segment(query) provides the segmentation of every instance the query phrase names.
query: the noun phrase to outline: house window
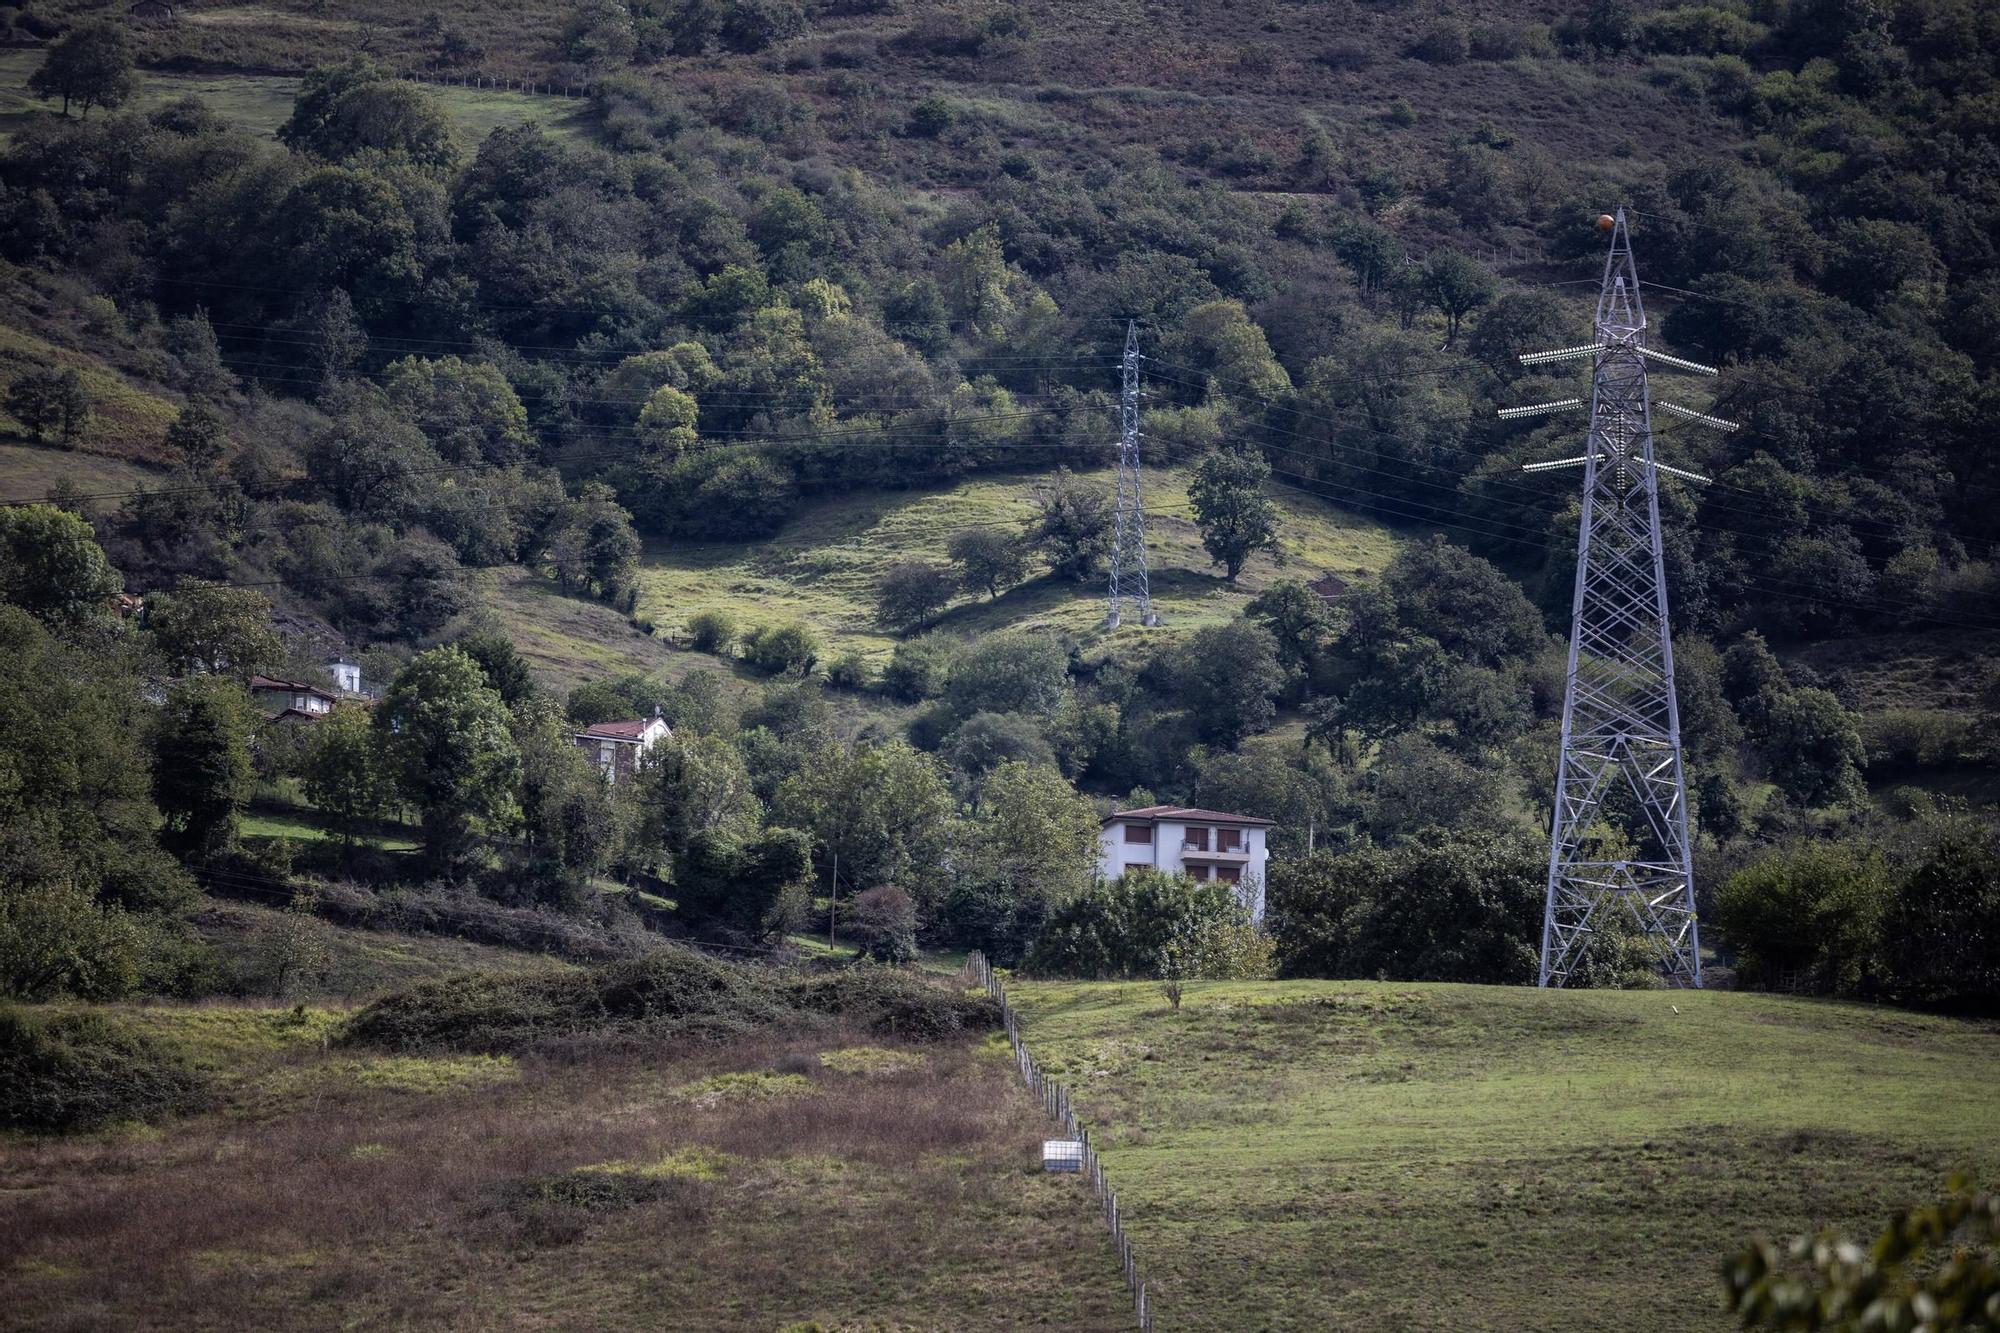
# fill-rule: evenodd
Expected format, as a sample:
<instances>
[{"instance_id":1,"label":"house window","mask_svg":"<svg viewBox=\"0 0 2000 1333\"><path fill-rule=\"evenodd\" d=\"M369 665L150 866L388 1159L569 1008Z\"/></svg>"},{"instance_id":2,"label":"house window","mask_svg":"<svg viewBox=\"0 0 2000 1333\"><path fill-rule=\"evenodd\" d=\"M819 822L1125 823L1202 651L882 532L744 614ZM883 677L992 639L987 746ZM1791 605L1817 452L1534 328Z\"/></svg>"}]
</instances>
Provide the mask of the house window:
<instances>
[{"instance_id":1,"label":"house window","mask_svg":"<svg viewBox=\"0 0 2000 1333\"><path fill-rule=\"evenodd\" d=\"M1241 842L1242 834L1241 830L1224 828L1216 830L1217 850L1224 852L1234 852L1242 850Z\"/></svg>"},{"instance_id":2,"label":"house window","mask_svg":"<svg viewBox=\"0 0 2000 1333\"><path fill-rule=\"evenodd\" d=\"M1188 849L1202 851L1208 850L1209 844L1209 828L1191 826L1186 830L1185 839L1185 844Z\"/></svg>"},{"instance_id":3,"label":"house window","mask_svg":"<svg viewBox=\"0 0 2000 1333\"><path fill-rule=\"evenodd\" d=\"M600 764L608 768L614 765L616 752L613 745L607 743L601 745L599 754Z\"/></svg>"},{"instance_id":4,"label":"house window","mask_svg":"<svg viewBox=\"0 0 2000 1333\"><path fill-rule=\"evenodd\" d=\"M1129 844L1151 844L1153 840L1153 829L1151 825L1126 824L1124 828L1124 841Z\"/></svg>"},{"instance_id":5,"label":"house window","mask_svg":"<svg viewBox=\"0 0 2000 1333\"><path fill-rule=\"evenodd\" d=\"M1241 877L1241 867L1230 865L1216 867L1215 878L1224 882L1234 884L1239 882Z\"/></svg>"}]
</instances>

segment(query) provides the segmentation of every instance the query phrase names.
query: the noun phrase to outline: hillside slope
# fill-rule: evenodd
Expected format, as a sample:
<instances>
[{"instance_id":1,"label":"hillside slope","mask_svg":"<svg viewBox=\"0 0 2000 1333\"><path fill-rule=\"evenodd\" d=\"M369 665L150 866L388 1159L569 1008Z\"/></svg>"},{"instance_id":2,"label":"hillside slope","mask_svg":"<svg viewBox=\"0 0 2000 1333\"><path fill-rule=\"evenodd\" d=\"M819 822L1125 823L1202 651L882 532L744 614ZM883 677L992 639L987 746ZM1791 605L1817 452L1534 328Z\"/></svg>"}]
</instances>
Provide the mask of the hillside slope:
<instances>
[{"instance_id":1,"label":"hillside slope","mask_svg":"<svg viewBox=\"0 0 2000 1333\"><path fill-rule=\"evenodd\" d=\"M1035 512L1034 493L1047 474L986 474L947 490L853 493L812 506L769 542L746 544L672 544L649 550L641 576L640 614L670 633L702 610L726 609L746 626L800 619L835 647L884 656L896 637L877 622L873 598L880 572L901 559L944 562L950 535L965 527L1024 525ZM1272 492L1282 514L1283 566L1267 554L1256 556L1233 587L1211 566L1190 516L1185 469L1160 468L1147 475L1148 551L1153 595L1167 633L1228 621L1277 577L1313 580L1332 573L1346 579L1377 571L1394 555L1399 539L1388 526L1291 489ZM1082 583L1039 577L989 600L984 593L964 595L935 622L939 628L966 635L1009 629L1054 629L1090 640L1102 629L1106 589L1101 577ZM1078 474L1109 491L1114 475L1105 469Z\"/></svg>"},{"instance_id":2,"label":"hillside slope","mask_svg":"<svg viewBox=\"0 0 2000 1333\"><path fill-rule=\"evenodd\" d=\"M1161 1326L1182 1329L1511 1330L1538 1328L1674 1333L1727 1328L1716 1273L1722 1256L1756 1234L1807 1232L1827 1223L1871 1232L1895 1209L1936 1191L1950 1171L2000 1172L2000 1112L1987 1091L2000 1076L2000 1028L1851 1005L1725 992L1563 992L1447 985L1296 982L1195 984L1174 1014L1151 985L1012 984L1030 1048L1055 1076L1069 1083L1102 1150L1144 1264L1158 1279Z\"/></svg>"}]
</instances>

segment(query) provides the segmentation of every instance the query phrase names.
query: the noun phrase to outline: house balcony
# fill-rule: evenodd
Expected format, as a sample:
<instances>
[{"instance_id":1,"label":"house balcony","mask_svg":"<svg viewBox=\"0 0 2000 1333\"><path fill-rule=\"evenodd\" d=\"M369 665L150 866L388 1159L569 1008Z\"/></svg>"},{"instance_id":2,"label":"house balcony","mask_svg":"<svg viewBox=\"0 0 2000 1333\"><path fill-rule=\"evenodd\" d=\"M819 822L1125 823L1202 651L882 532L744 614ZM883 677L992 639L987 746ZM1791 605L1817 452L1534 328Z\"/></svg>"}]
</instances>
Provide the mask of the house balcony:
<instances>
[{"instance_id":1,"label":"house balcony","mask_svg":"<svg viewBox=\"0 0 2000 1333\"><path fill-rule=\"evenodd\" d=\"M1184 862L1195 861L1205 863L1247 865L1252 853L1246 848L1213 849L1193 844L1183 843L1181 850L1181 858Z\"/></svg>"}]
</instances>

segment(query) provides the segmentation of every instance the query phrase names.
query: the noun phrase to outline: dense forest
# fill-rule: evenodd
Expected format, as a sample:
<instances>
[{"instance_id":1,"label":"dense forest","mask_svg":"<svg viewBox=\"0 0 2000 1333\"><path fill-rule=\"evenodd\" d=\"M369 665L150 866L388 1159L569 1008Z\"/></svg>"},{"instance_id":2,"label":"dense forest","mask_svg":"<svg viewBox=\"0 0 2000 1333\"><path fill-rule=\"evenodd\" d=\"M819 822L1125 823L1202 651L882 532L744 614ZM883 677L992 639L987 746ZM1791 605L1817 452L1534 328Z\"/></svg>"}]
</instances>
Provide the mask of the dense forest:
<instances>
[{"instance_id":1,"label":"dense forest","mask_svg":"<svg viewBox=\"0 0 2000 1333\"><path fill-rule=\"evenodd\" d=\"M36 448L89 451L115 412L72 353L171 403L171 417L126 453L171 473L129 490L63 482L4 514L6 774L9 877L61 890L68 914L185 904L150 848L200 871L240 860L233 822L259 777L360 822L404 806L422 815L421 877L581 911L592 876L646 877L674 892L684 923L747 942L796 925L837 864L889 956L924 938L1091 972L1144 971L1110 925L1168 887L1089 888L1097 800L1180 799L1277 819L1276 965L1300 972L1521 980L1540 900L1534 850L1549 799L1576 526L1574 489L1519 466L1575 453L1576 421L1499 422L1496 408L1574 394L1575 377L1524 371L1515 354L1583 341L1608 207L1628 208L1657 342L1725 369L1716 392L1675 398L1744 423L1727 437L1663 424L1662 456L1715 482L1662 489L1703 904L1744 981L1953 1003L1994 994L2000 923L1980 770L2000 739L1995 350L2000 348L2000 14L1968 0L1769 0L1651 9L1609 0L1542 15L1344 5L1355 36L1312 6L1265 6L1289 53L1244 38L1230 79L1266 82L1292 109L1257 120L1232 99L1204 129L1193 91L1127 89L1125 135L1057 134L980 90L1038 81L1037 107L1065 106L1055 11L686 3L565 8L537 46L489 54L583 95L554 116L469 138L435 89L399 76L478 67L476 27L433 15L344 60L317 51L274 138L193 97L138 102L163 37L80 9L12 11L12 30L45 50L30 89L48 100L0 149L0 277L12 315L6 412ZM1145 351L1147 457L1193 478L1151 504L1193 518L1225 584L1278 541L1272 493L1298 493L1390 524L1395 557L1330 598L1278 570L1231 624L1065 640L1030 626L974 638L928 625L955 597L1101 575L1109 510L1097 480L1116 440L1115 364L1130 324ZM740 627L722 610L637 619L649 549L767 540L831 497L1042 471L1037 516L901 554L878 589L893 654L834 654L808 623ZM545 697L477 597L475 571L520 565L714 661ZM309 674L335 642L356 645L387 690L373 721L279 744L221 683L267 669ZM1547 126L1396 95L1484 72L1643 91L1605 151L1581 153ZM562 727L658 711L677 729L642 792L601 791ZM1841 643L1943 644L1973 665L1917 687L1841 670ZM64 734L103 746L66 789L26 782ZM1314 119L1315 85L1372 88L1379 113ZM1908 944L1916 920L1966 944L1948 962ZM122 587L147 599L131 621L100 605ZM1227 905L1181 889L1186 911L1228 917ZM1067 89L1087 127L1107 100ZM1489 938L1450 938L1483 912Z\"/></svg>"}]
</instances>

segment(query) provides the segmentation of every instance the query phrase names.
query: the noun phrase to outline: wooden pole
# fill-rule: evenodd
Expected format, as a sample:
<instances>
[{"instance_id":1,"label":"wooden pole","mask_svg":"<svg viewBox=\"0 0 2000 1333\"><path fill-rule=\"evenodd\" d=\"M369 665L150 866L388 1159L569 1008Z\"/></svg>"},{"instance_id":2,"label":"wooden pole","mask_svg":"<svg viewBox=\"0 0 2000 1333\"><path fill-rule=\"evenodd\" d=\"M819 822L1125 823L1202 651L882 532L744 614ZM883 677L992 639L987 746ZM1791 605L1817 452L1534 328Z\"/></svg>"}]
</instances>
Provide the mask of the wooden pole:
<instances>
[{"instance_id":1,"label":"wooden pole","mask_svg":"<svg viewBox=\"0 0 2000 1333\"><path fill-rule=\"evenodd\" d=\"M830 876L829 927L829 947L835 947L835 931L836 927L835 912L837 902L838 880L838 852L834 850Z\"/></svg>"}]
</instances>

